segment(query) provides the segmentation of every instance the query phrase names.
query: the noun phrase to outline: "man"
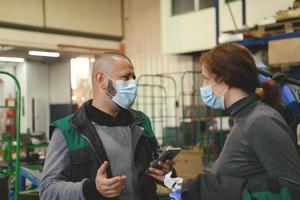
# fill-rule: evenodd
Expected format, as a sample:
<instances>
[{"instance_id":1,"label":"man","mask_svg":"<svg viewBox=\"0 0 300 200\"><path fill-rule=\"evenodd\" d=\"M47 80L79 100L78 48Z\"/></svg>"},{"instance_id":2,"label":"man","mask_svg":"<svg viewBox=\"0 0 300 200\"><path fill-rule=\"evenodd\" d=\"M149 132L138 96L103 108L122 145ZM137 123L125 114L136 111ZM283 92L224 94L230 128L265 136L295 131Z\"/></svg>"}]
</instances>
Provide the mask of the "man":
<instances>
[{"instance_id":1,"label":"man","mask_svg":"<svg viewBox=\"0 0 300 200\"><path fill-rule=\"evenodd\" d=\"M90 199L153 200L157 199L155 179L162 181L164 175L172 169L173 161L160 162L162 170L148 168L151 161L157 157L157 142L152 130L149 118L141 112L130 109L135 99L137 90L135 82L134 68L130 60L124 55L117 53L103 53L95 63L92 74L93 94L93 99L85 103L75 114L54 122L51 126L50 136L51 138L41 180L40 193L41 200L52 199L73 200Z\"/></svg>"}]
</instances>

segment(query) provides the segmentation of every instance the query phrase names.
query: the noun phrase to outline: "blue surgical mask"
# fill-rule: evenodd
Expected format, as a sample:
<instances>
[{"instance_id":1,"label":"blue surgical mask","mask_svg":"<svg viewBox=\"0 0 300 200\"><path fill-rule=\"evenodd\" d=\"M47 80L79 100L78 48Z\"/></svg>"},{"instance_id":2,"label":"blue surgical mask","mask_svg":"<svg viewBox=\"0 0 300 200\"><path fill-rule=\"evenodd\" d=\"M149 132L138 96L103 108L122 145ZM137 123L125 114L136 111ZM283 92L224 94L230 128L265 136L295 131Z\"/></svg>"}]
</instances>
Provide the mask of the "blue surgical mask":
<instances>
[{"instance_id":1,"label":"blue surgical mask","mask_svg":"<svg viewBox=\"0 0 300 200\"><path fill-rule=\"evenodd\" d=\"M125 109L129 109L132 105L134 102L137 95L137 88L135 80L132 79L128 81L120 80L115 81L108 76L106 75L108 78L115 82L116 90L116 94L114 95L112 95L106 90L107 93L112 99L116 104Z\"/></svg>"},{"instance_id":2,"label":"blue surgical mask","mask_svg":"<svg viewBox=\"0 0 300 200\"><path fill-rule=\"evenodd\" d=\"M224 91L221 96L215 96L213 93L212 85L213 86L217 83L213 83L215 84L208 85L200 88L200 91L201 97L204 103L208 106L215 109L225 109L224 100L224 96L225 94L228 90L228 88L224 90Z\"/></svg>"}]
</instances>

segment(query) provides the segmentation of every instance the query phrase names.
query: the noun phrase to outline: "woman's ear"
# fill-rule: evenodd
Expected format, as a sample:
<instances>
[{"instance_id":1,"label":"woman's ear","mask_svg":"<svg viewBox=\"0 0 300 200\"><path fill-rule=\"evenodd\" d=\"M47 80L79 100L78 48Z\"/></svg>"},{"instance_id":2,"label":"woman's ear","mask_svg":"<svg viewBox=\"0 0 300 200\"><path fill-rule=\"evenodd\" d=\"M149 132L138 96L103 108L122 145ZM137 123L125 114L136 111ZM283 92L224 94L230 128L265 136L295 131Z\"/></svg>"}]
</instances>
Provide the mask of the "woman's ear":
<instances>
[{"instance_id":1,"label":"woman's ear","mask_svg":"<svg viewBox=\"0 0 300 200\"><path fill-rule=\"evenodd\" d=\"M216 83L222 83L222 79L216 76L213 77Z\"/></svg>"},{"instance_id":2,"label":"woman's ear","mask_svg":"<svg viewBox=\"0 0 300 200\"><path fill-rule=\"evenodd\" d=\"M217 78L215 79L218 84L222 84L222 83L226 84L221 78Z\"/></svg>"}]
</instances>

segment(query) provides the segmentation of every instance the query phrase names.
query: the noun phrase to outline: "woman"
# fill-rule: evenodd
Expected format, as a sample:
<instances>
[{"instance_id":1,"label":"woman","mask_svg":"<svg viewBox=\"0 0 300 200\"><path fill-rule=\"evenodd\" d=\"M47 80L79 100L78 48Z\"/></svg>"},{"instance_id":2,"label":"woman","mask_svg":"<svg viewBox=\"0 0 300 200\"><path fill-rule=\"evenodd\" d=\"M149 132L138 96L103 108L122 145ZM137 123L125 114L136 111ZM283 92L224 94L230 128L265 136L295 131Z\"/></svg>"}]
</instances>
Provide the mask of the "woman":
<instances>
[{"instance_id":1,"label":"woman","mask_svg":"<svg viewBox=\"0 0 300 200\"><path fill-rule=\"evenodd\" d=\"M222 150L221 154L212 166L212 173L216 175L225 176L230 176L246 178L271 177L280 177L287 178L296 182L300 183L300 160L296 148L294 136L287 124L278 111L282 107L278 88L273 81L268 81L261 84L257 78L258 74L254 60L250 52L244 46L237 44L222 44L201 56L200 62L202 71L203 81L203 85L200 90L204 103L213 108L218 108L225 109L234 118L234 124Z\"/></svg>"},{"instance_id":2,"label":"woman","mask_svg":"<svg viewBox=\"0 0 300 200\"><path fill-rule=\"evenodd\" d=\"M197 200L219 200L228 199L232 200L269 199L291 199L296 200L300 199L300 159L296 149L295 136L279 112L277 111L282 109L279 90L274 81L269 81L261 83L257 80L258 74L254 60L251 53L243 46L236 44L222 44L201 56L200 61L203 79L203 85L200 89L202 99L205 104L215 109L225 109L234 118L234 124L226 140L222 151L217 160L213 164L211 173L201 174L191 181L184 184L182 189L177 190L169 195L172 199Z\"/></svg>"},{"instance_id":3,"label":"woman","mask_svg":"<svg viewBox=\"0 0 300 200\"><path fill-rule=\"evenodd\" d=\"M248 200L252 199L261 200L271 199L300 200L300 159L296 147L296 140L295 136L279 112L282 108L279 90L274 81L259 82L256 65L251 53L242 45L234 44L222 44L201 56L200 61L203 79L203 85L200 89L200 93L203 101L206 105L215 109L225 109L234 118L234 124L226 140L221 153L218 158L214 163L212 167L211 173L201 174L192 180L184 184L182 188L176 190L174 180L170 181L169 177L165 177L164 184L174 192L170 194L171 200L221 200L225 199L236 200Z\"/></svg>"}]
</instances>

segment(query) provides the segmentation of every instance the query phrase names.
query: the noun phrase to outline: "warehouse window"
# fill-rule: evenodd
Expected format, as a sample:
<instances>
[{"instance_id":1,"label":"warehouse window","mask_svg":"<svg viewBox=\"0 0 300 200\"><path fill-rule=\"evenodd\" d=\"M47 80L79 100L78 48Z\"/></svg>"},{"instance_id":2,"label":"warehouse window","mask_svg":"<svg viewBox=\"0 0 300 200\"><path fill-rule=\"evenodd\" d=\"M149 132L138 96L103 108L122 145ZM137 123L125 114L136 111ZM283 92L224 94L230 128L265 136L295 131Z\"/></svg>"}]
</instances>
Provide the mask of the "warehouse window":
<instances>
[{"instance_id":1,"label":"warehouse window","mask_svg":"<svg viewBox=\"0 0 300 200\"><path fill-rule=\"evenodd\" d=\"M88 79L89 73L89 59L87 58L83 58L77 57L79 58L75 58L71 59L71 85L72 89L77 89L79 81L82 79Z\"/></svg>"},{"instance_id":2,"label":"warehouse window","mask_svg":"<svg viewBox=\"0 0 300 200\"><path fill-rule=\"evenodd\" d=\"M199 10L213 7L215 6L215 0L199 0Z\"/></svg>"},{"instance_id":3,"label":"warehouse window","mask_svg":"<svg viewBox=\"0 0 300 200\"><path fill-rule=\"evenodd\" d=\"M194 5L194 0L172 0L172 15L177 15L187 13L193 11L194 11L195 6Z\"/></svg>"},{"instance_id":4,"label":"warehouse window","mask_svg":"<svg viewBox=\"0 0 300 200\"><path fill-rule=\"evenodd\" d=\"M225 0L225 3L229 3L234 1L238 1L236 0Z\"/></svg>"},{"instance_id":5,"label":"warehouse window","mask_svg":"<svg viewBox=\"0 0 300 200\"><path fill-rule=\"evenodd\" d=\"M214 7L215 3L215 0L172 0L172 15L176 15L183 14L191 12L208 8Z\"/></svg>"},{"instance_id":6,"label":"warehouse window","mask_svg":"<svg viewBox=\"0 0 300 200\"><path fill-rule=\"evenodd\" d=\"M91 98L91 93L92 89L91 82L91 78L92 66L91 59L84 57L79 57L71 59L71 78L72 98L72 104L76 104L80 107L82 104L84 102L90 98Z\"/></svg>"}]
</instances>

